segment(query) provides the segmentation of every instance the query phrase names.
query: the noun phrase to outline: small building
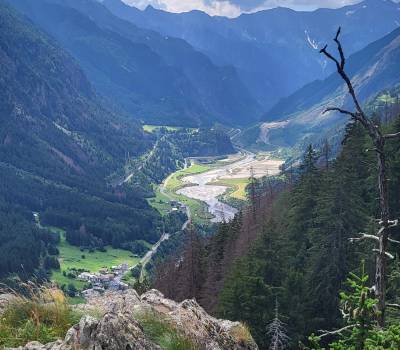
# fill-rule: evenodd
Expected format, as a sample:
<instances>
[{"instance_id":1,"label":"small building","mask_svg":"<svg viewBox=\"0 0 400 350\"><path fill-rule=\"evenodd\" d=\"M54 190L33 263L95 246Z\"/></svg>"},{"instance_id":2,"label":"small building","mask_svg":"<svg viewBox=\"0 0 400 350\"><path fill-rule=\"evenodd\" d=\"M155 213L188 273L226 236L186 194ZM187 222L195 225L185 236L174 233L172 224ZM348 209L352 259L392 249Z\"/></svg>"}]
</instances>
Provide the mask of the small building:
<instances>
[{"instance_id":1,"label":"small building","mask_svg":"<svg viewBox=\"0 0 400 350\"><path fill-rule=\"evenodd\" d=\"M105 291L105 289L101 287L93 287L93 288L82 291L82 296L85 296L83 297L88 298L103 295Z\"/></svg>"},{"instance_id":2,"label":"small building","mask_svg":"<svg viewBox=\"0 0 400 350\"><path fill-rule=\"evenodd\" d=\"M86 272L84 272L78 275L78 279L87 282L93 283L97 283L101 280L99 280L99 276L95 274L93 274Z\"/></svg>"},{"instance_id":3,"label":"small building","mask_svg":"<svg viewBox=\"0 0 400 350\"><path fill-rule=\"evenodd\" d=\"M121 281L117 280L114 280L109 283L108 288L114 290L125 290L129 288L129 286L125 283Z\"/></svg>"},{"instance_id":4,"label":"small building","mask_svg":"<svg viewBox=\"0 0 400 350\"><path fill-rule=\"evenodd\" d=\"M120 266L121 271L123 272L127 272L129 269L129 264L127 263L122 263Z\"/></svg>"},{"instance_id":5,"label":"small building","mask_svg":"<svg viewBox=\"0 0 400 350\"><path fill-rule=\"evenodd\" d=\"M114 278L115 277L114 274L106 274L104 275L99 275L98 277L100 282L105 283L111 282Z\"/></svg>"}]
</instances>

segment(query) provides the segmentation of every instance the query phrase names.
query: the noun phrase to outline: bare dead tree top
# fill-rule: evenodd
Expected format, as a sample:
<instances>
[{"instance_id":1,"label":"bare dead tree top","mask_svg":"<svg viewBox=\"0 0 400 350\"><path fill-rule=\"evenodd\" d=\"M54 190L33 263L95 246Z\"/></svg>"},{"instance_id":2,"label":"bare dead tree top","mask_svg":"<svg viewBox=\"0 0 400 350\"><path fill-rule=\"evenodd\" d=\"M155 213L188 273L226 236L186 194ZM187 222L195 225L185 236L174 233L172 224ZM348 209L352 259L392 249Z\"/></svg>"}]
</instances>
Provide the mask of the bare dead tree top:
<instances>
[{"instance_id":1,"label":"bare dead tree top","mask_svg":"<svg viewBox=\"0 0 400 350\"><path fill-rule=\"evenodd\" d=\"M339 27L333 40L336 44L340 59L337 58L328 51L328 45L325 45L320 51L320 53L326 56L330 60L334 62L337 68L337 71L347 85L348 91L356 108L356 112L352 112L343 108L335 107L329 107L323 112L326 113L335 111L342 114L350 116L353 120L361 123L367 130L374 141L378 138L382 141L395 138L400 137L400 132L391 134L382 135L377 125L370 119L366 115L361 106L350 78L346 72L345 73L346 59L344 53L343 47L340 40L341 31L341 27Z\"/></svg>"}]
</instances>

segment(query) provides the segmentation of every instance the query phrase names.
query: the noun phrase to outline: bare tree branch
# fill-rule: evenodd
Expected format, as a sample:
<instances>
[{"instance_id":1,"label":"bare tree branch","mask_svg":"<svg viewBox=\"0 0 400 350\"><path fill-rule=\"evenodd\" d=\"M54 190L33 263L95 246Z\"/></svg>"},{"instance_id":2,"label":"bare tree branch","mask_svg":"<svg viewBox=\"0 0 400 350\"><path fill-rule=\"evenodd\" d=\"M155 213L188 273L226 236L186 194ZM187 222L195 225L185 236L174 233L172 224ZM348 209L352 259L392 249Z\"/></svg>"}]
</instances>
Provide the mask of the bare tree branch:
<instances>
[{"instance_id":1,"label":"bare tree branch","mask_svg":"<svg viewBox=\"0 0 400 350\"><path fill-rule=\"evenodd\" d=\"M341 113L344 114L351 116L353 119L358 120L358 117L356 113L345 110L341 108L335 107L330 107L325 110L324 110L323 114L325 114L329 112L336 111Z\"/></svg>"},{"instance_id":2,"label":"bare tree branch","mask_svg":"<svg viewBox=\"0 0 400 350\"><path fill-rule=\"evenodd\" d=\"M386 305L389 307L400 309L400 305L399 304L389 303Z\"/></svg>"},{"instance_id":3,"label":"bare tree branch","mask_svg":"<svg viewBox=\"0 0 400 350\"><path fill-rule=\"evenodd\" d=\"M349 238L349 241L352 243L360 241L365 239L369 239L373 240L377 242L379 242L379 236L371 235L363 233L359 233L360 237L356 238Z\"/></svg>"},{"instance_id":4,"label":"bare tree branch","mask_svg":"<svg viewBox=\"0 0 400 350\"><path fill-rule=\"evenodd\" d=\"M399 132L392 134L388 134L384 135L384 138L387 139L393 139L399 137L400 137L400 132Z\"/></svg>"},{"instance_id":5,"label":"bare tree branch","mask_svg":"<svg viewBox=\"0 0 400 350\"><path fill-rule=\"evenodd\" d=\"M386 251L384 251L384 254L389 258L392 260L395 258L392 254ZM373 252L379 253L380 254L381 253L379 249L373 249Z\"/></svg>"},{"instance_id":6,"label":"bare tree branch","mask_svg":"<svg viewBox=\"0 0 400 350\"><path fill-rule=\"evenodd\" d=\"M366 149L366 152L373 151L378 152L376 153L381 153L379 152L381 151L376 148L372 148L370 149Z\"/></svg>"},{"instance_id":7,"label":"bare tree branch","mask_svg":"<svg viewBox=\"0 0 400 350\"><path fill-rule=\"evenodd\" d=\"M353 325L349 325L342 328L334 331L330 331L320 330L319 332L323 333L320 336L319 334L319 338L322 338L326 336L331 335L341 334L343 331L351 329L359 325L357 324L351 324Z\"/></svg>"},{"instance_id":8,"label":"bare tree branch","mask_svg":"<svg viewBox=\"0 0 400 350\"><path fill-rule=\"evenodd\" d=\"M339 40L339 37L341 33L341 27L339 27L336 35L334 40L336 43L338 47L338 51L340 55L341 59L340 67L343 71L346 62L345 57L341 43Z\"/></svg>"},{"instance_id":9,"label":"bare tree branch","mask_svg":"<svg viewBox=\"0 0 400 350\"><path fill-rule=\"evenodd\" d=\"M389 242L397 244L400 244L400 241L395 240L391 238L388 238Z\"/></svg>"},{"instance_id":10,"label":"bare tree branch","mask_svg":"<svg viewBox=\"0 0 400 350\"><path fill-rule=\"evenodd\" d=\"M328 45L324 45L326 46L320 50L320 53L323 54L331 60L335 62L338 68L342 67L341 66L339 62L334 56L330 54L327 50Z\"/></svg>"}]
</instances>

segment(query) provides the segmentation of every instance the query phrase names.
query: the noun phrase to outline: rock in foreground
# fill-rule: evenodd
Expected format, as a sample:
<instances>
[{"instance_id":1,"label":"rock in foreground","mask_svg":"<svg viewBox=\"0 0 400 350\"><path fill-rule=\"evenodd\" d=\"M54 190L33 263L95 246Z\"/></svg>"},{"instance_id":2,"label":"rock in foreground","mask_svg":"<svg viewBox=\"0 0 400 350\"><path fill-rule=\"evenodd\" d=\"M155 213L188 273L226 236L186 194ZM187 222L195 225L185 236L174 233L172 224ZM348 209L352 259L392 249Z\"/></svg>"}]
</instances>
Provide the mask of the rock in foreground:
<instances>
[{"instance_id":1,"label":"rock in foreground","mask_svg":"<svg viewBox=\"0 0 400 350\"><path fill-rule=\"evenodd\" d=\"M28 344L18 350L73 350L77 349L84 350L133 350L162 349L154 340L154 334L149 336L146 332L145 319L149 314L155 322L168 324L169 327L193 343L195 349L216 350L258 350L257 346L244 326L236 322L219 320L209 315L193 300L188 300L178 303L165 298L159 291L151 290L140 297L133 289L122 292L109 292L104 295L90 298L87 304L79 306L84 315L78 324L69 330L64 340L44 345L34 342Z\"/></svg>"}]
</instances>

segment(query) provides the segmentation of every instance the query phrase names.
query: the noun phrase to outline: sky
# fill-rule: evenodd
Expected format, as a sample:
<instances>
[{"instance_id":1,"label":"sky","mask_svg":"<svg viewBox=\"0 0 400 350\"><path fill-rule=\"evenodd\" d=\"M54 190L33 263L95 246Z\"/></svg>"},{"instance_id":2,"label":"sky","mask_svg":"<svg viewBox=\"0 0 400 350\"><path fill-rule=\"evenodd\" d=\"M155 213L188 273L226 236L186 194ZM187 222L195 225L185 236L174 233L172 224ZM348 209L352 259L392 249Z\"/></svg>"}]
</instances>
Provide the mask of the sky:
<instances>
[{"instance_id":1,"label":"sky","mask_svg":"<svg viewBox=\"0 0 400 350\"><path fill-rule=\"evenodd\" d=\"M265 9L270 9L278 6L287 7L297 10L305 10L307 11L322 7L335 8L360 2L360 0L122 0L127 3L142 9L149 5L161 9L171 12L184 12L196 9L206 12L211 15L217 15L221 16L234 17L238 16L242 13L256 12Z\"/></svg>"}]
</instances>

